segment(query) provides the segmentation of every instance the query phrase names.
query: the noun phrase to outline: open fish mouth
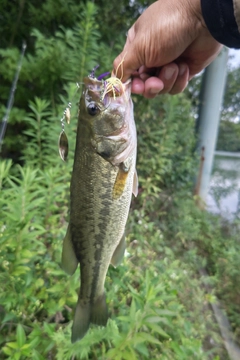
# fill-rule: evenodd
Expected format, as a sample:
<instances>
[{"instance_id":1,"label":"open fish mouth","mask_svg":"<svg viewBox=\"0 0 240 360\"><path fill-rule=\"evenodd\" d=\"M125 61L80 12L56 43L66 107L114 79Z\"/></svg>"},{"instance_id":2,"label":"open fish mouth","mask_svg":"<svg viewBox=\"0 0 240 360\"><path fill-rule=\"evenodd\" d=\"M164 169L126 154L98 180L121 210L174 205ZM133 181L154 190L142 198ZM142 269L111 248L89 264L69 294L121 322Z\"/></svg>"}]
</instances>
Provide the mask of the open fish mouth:
<instances>
[{"instance_id":1,"label":"open fish mouth","mask_svg":"<svg viewBox=\"0 0 240 360\"><path fill-rule=\"evenodd\" d=\"M121 79L117 78L113 73L112 75L106 79L103 79L111 73L109 72L105 72L101 74L97 77L96 78L95 73L96 69L100 66L97 65L92 71L89 75L88 78L94 80L94 83L88 85L89 90L99 93L99 97L105 107L106 107L111 100L117 100L117 98L121 98L123 94L125 101L128 101L131 94L131 92L125 90L130 87L131 79L128 80L124 83L122 83Z\"/></svg>"}]
</instances>

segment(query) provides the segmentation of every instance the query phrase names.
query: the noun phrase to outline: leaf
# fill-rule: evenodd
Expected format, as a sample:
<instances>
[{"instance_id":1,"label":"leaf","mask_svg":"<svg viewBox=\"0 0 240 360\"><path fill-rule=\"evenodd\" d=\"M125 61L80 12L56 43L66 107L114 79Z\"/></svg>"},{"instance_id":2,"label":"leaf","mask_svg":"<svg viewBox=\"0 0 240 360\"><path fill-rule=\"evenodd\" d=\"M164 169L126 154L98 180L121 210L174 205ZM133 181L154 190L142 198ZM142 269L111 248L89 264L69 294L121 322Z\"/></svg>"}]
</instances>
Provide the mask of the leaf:
<instances>
[{"instance_id":1,"label":"leaf","mask_svg":"<svg viewBox=\"0 0 240 360\"><path fill-rule=\"evenodd\" d=\"M4 346L2 349L3 353L10 356L12 355L12 351L8 346Z\"/></svg>"},{"instance_id":2,"label":"leaf","mask_svg":"<svg viewBox=\"0 0 240 360\"><path fill-rule=\"evenodd\" d=\"M18 343L16 342L8 342L7 345L9 348L14 349L18 349L19 347Z\"/></svg>"},{"instance_id":3,"label":"leaf","mask_svg":"<svg viewBox=\"0 0 240 360\"><path fill-rule=\"evenodd\" d=\"M177 316L177 313L173 311L166 309L156 309L156 311L159 315L172 316L172 317Z\"/></svg>"},{"instance_id":4,"label":"leaf","mask_svg":"<svg viewBox=\"0 0 240 360\"><path fill-rule=\"evenodd\" d=\"M144 332L141 332L137 333L134 337L134 339L138 339L136 340L140 342L145 342L145 341L149 343L160 345L161 345L161 342L153 336L147 333Z\"/></svg>"},{"instance_id":5,"label":"leaf","mask_svg":"<svg viewBox=\"0 0 240 360\"><path fill-rule=\"evenodd\" d=\"M133 319L136 313L136 304L133 298L132 301L130 309L130 318Z\"/></svg>"},{"instance_id":6,"label":"leaf","mask_svg":"<svg viewBox=\"0 0 240 360\"><path fill-rule=\"evenodd\" d=\"M136 345L135 348L138 352L148 358L149 358L149 352L147 346L143 343L139 343L141 344Z\"/></svg>"},{"instance_id":7,"label":"leaf","mask_svg":"<svg viewBox=\"0 0 240 360\"><path fill-rule=\"evenodd\" d=\"M144 299L142 295L138 294L134 288L129 284L128 285L128 286L131 292L132 297L137 300L138 303L142 305L144 304Z\"/></svg>"},{"instance_id":8,"label":"leaf","mask_svg":"<svg viewBox=\"0 0 240 360\"><path fill-rule=\"evenodd\" d=\"M12 273L12 276L18 276L23 275L30 271L31 269L27 266L22 266L20 265L19 267L18 265Z\"/></svg>"},{"instance_id":9,"label":"leaf","mask_svg":"<svg viewBox=\"0 0 240 360\"><path fill-rule=\"evenodd\" d=\"M4 316L4 320L3 318L2 323L5 323L10 321L15 318L15 315L12 313L8 313Z\"/></svg>"},{"instance_id":10,"label":"leaf","mask_svg":"<svg viewBox=\"0 0 240 360\"><path fill-rule=\"evenodd\" d=\"M146 322L145 324L149 327L154 331L156 332L160 335L165 338L170 338L170 337L159 325L154 323L150 323Z\"/></svg>"},{"instance_id":11,"label":"leaf","mask_svg":"<svg viewBox=\"0 0 240 360\"><path fill-rule=\"evenodd\" d=\"M54 333L54 329L55 325L53 324L49 324L45 322L44 323L44 331L50 336Z\"/></svg>"},{"instance_id":12,"label":"leaf","mask_svg":"<svg viewBox=\"0 0 240 360\"><path fill-rule=\"evenodd\" d=\"M20 348L25 344L26 340L26 336L23 326L20 324L18 324L17 329L17 336L16 338L18 347Z\"/></svg>"},{"instance_id":13,"label":"leaf","mask_svg":"<svg viewBox=\"0 0 240 360\"><path fill-rule=\"evenodd\" d=\"M130 320L129 316L118 316L117 319L123 322L125 322L129 323L130 321Z\"/></svg>"}]
</instances>

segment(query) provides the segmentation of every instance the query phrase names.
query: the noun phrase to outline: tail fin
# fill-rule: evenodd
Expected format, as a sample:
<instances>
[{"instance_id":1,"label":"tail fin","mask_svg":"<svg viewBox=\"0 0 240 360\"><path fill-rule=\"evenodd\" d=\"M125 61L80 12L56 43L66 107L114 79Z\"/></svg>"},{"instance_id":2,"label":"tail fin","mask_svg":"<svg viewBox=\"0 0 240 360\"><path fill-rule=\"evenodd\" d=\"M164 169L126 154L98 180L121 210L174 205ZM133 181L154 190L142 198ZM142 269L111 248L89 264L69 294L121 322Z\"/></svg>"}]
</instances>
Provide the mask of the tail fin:
<instances>
[{"instance_id":1,"label":"tail fin","mask_svg":"<svg viewBox=\"0 0 240 360\"><path fill-rule=\"evenodd\" d=\"M83 338L86 333L88 330L90 323L90 304L84 305L81 304L79 300L78 301L76 308L73 322L72 333L71 341L73 343Z\"/></svg>"},{"instance_id":2,"label":"tail fin","mask_svg":"<svg viewBox=\"0 0 240 360\"><path fill-rule=\"evenodd\" d=\"M91 309L90 318L90 322L94 324L102 326L106 326L108 319L108 310L106 302L106 297L104 292L102 295L98 297L98 298L92 306Z\"/></svg>"},{"instance_id":3,"label":"tail fin","mask_svg":"<svg viewBox=\"0 0 240 360\"><path fill-rule=\"evenodd\" d=\"M73 323L72 331L72 335L71 339L72 343L82 339L88 331L90 323L96 324L97 325L106 326L108 318L108 309L107 307L105 293L100 297L92 304L88 303L84 304L82 300L78 299L78 301L75 312Z\"/></svg>"}]
</instances>

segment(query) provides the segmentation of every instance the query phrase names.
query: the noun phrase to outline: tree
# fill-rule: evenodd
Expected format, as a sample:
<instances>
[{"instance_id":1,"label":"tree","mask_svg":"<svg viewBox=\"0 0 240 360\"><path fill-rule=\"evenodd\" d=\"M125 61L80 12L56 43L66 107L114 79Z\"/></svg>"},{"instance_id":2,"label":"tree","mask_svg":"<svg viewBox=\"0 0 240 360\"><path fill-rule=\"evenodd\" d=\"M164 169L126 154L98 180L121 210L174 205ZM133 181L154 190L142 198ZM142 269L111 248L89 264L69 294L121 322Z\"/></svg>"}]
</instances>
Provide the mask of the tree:
<instances>
[{"instance_id":1,"label":"tree","mask_svg":"<svg viewBox=\"0 0 240 360\"><path fill-rule=\"evenodd\" d=\"M221 115L221 120L217 144L217 150L232 151L240 151L240 85L240 68L233 69L229 68L226 85L225 93L224 98Z\"/></svg>"}]
</instances>

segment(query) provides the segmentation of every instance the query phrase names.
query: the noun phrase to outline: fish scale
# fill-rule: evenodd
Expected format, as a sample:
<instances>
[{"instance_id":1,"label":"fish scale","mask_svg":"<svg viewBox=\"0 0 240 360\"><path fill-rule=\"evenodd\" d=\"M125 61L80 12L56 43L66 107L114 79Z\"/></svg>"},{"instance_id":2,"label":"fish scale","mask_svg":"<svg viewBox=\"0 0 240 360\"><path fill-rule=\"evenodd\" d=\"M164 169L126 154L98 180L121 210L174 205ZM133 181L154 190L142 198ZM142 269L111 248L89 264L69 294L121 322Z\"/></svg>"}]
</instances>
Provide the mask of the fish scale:
<instances>
[{"instance_id":1,"label":"fish scale","mask_svg":"<svg viewBox=\"0 0 240 360\"><path fill-rule=\"evenodd\" d=\"M79 260L81 264L81 277L86 280L81 281L82 289L86 287L91 294L91 299L94 299L94 294L97 293L97 285L98 277L101 277L100 270L106 272L116 245L112 242L112 238L121 238L124 232L126 220L128 215L132 189L132 185L129 181L125 194L117 201L113 201L112 194L114 183L117 175L118 169L107 162L97 154L91 154L91 158L88 163L92 166L89 174L84 165L84 171L79 171L80 177L73 176L72 181L73 187L72 192L74 195L71 199L71 207L77 209L72 215L71 221L80 222L76 228L76 236L72 233L72 240L76 254L79 254ZM94 255L95 259L97 254L100 261L102 252L104 254L105 262L108 266L103 265L103 270L100 266L99 261L96 261L94 265L96 270L92 272L93 279L86 275L89 271L89 263ZM81 192L77 193L74 191L79 182L81 182ZM85 204L83 208L78 209L78 204ZM84 241L79 241L79 237L87 239ZM93 179L91 183L88 182L89 176ZM85 282L88 277L89 283ZM80 157L79 162L82 163Z\"/></svg>"},{"instance_id":2,"label":"fish scale","mask_svg":"<svg viewBox=\"0 0 240 360\"><path fill-rule=\"evenodd\" d=\"M79 108L77 138L70 191L70 217L68 229L63 243L62 266L67 273L73 274L80 262L80 271L81 285L73 322L72 337L73 342L82 338L89 328L89 324L106 325L108 316L104 286L107 271L110 263L117 266L120 262L125 250L124 232L130 206L132 191L136 194L137 180L135 169L136 155L136 131L133 116L133 108L130 96L130 83L123 85L124 94L119 93L119 97L102 100L100 90L104 83L94 78L85 78L85 87L81 98Z\"/></svg>"}]
</instances>

